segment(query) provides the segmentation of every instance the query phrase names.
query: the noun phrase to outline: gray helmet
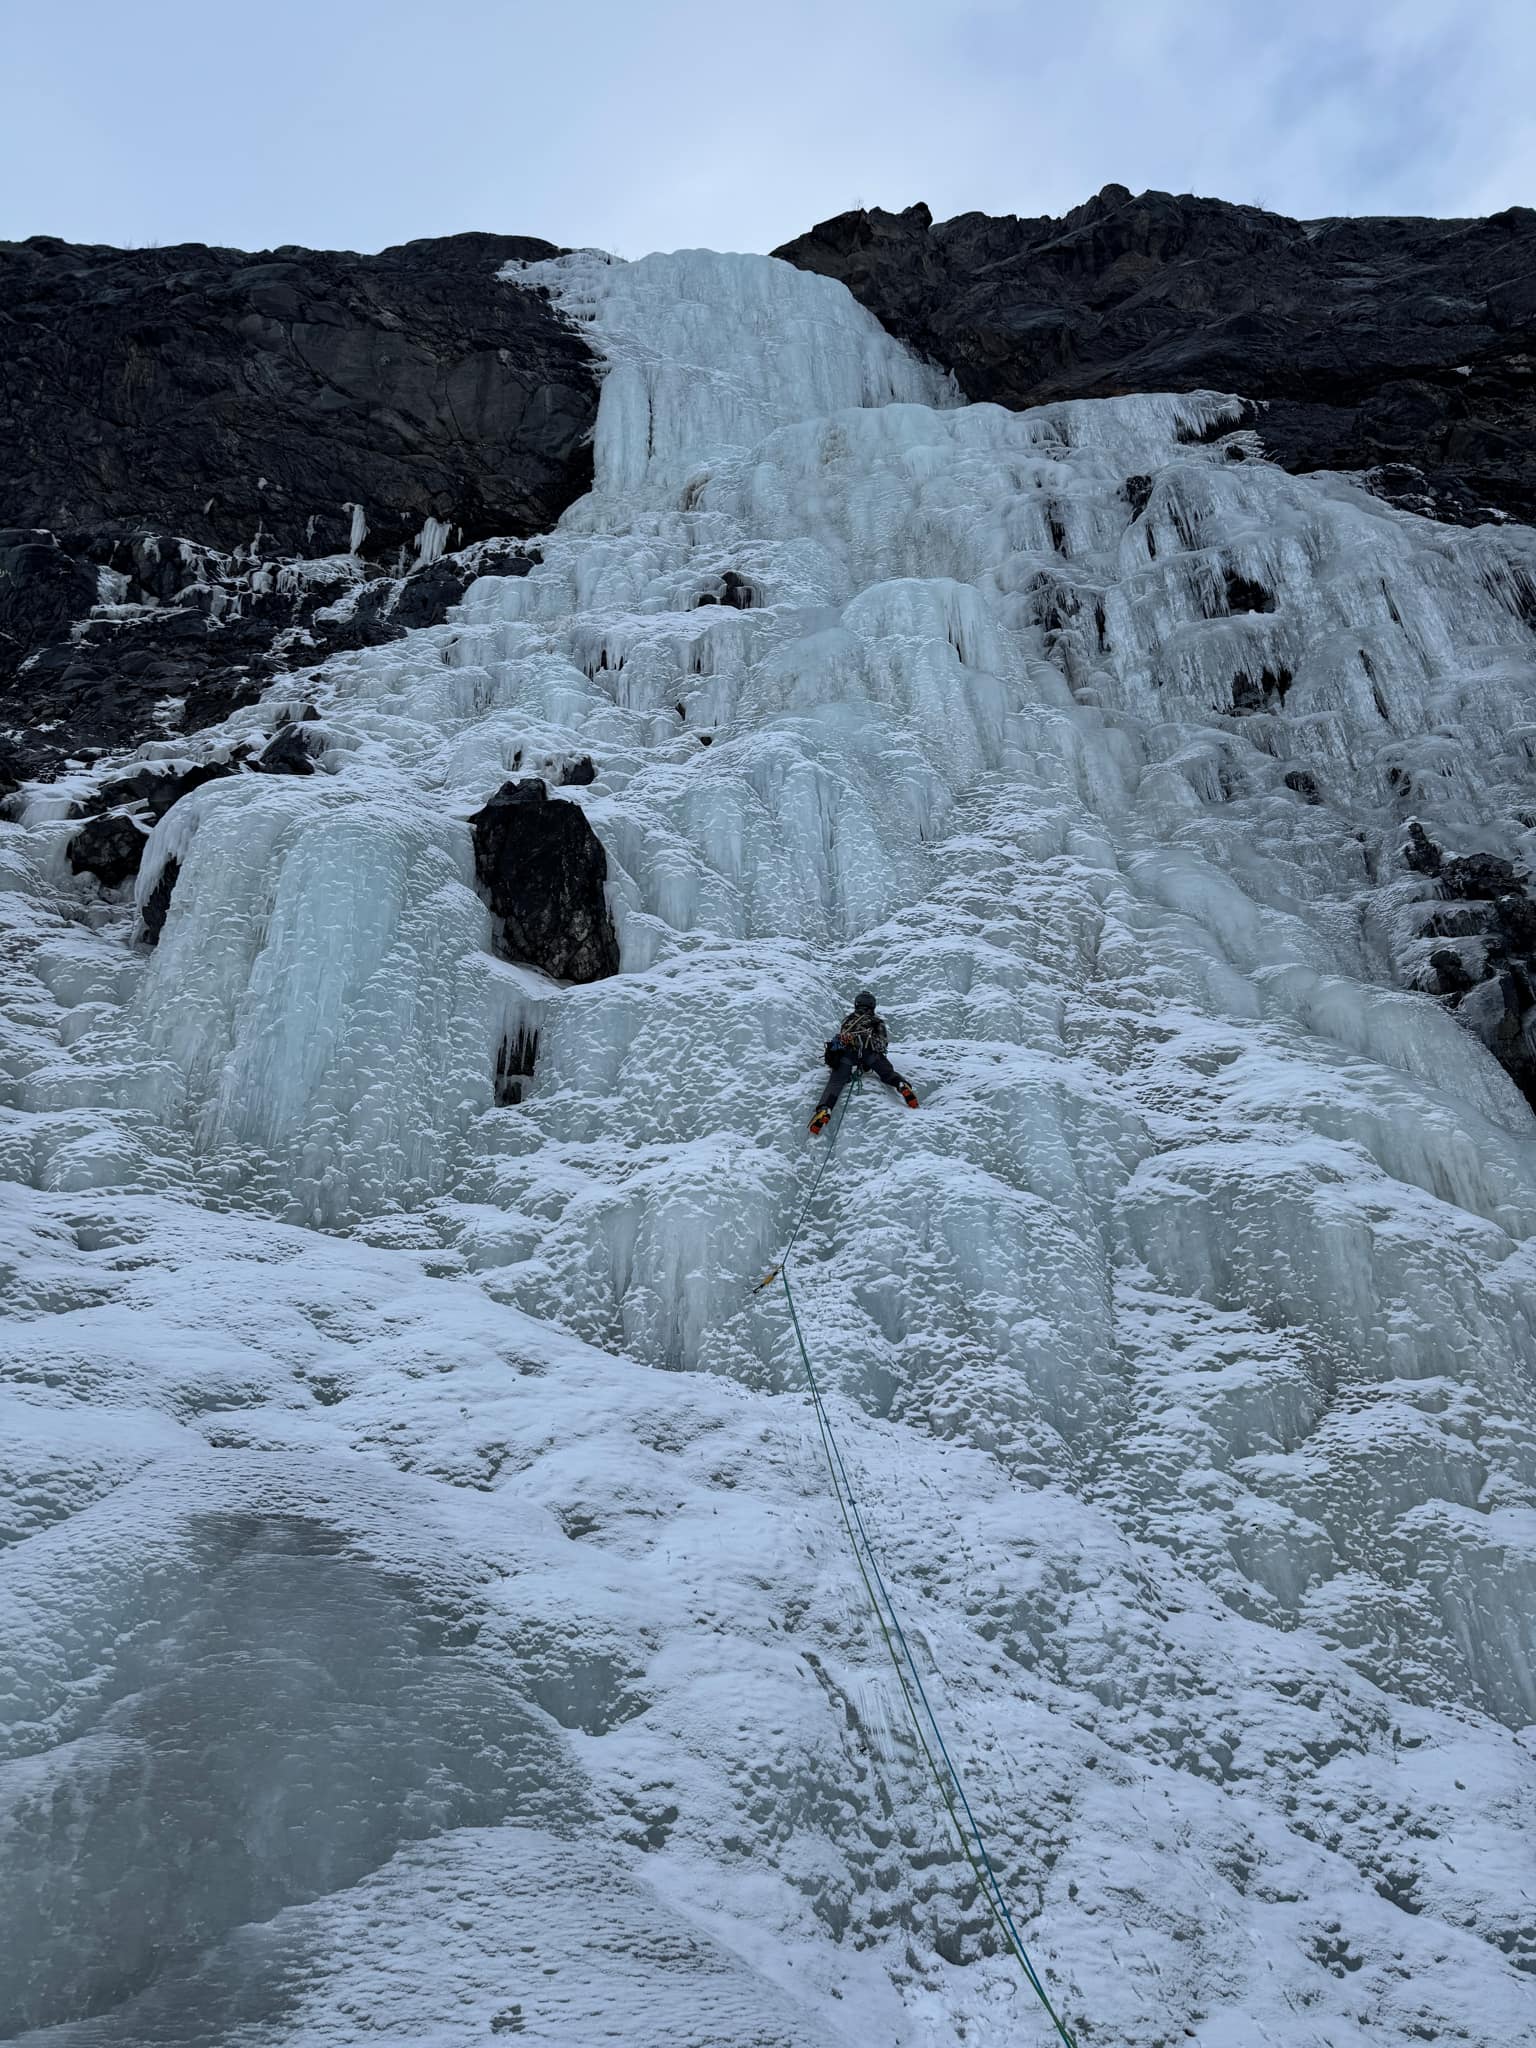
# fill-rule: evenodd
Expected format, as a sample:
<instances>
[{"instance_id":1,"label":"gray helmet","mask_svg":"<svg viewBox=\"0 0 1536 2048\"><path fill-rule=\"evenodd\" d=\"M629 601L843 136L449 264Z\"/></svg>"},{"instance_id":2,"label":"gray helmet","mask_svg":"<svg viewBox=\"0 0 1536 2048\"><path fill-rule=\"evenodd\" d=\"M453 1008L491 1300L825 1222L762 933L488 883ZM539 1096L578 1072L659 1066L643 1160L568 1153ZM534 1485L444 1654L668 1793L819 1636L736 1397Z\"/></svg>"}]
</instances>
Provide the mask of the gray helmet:
<instances>
[{"instance_id":1,"label":"gray helmet","mask_svg":"<svg viewBox=\"0 0 1536 2048\"><path fill-rule=\"evenodd\" d=\"M854 1011L859 1012L874 1012L876 1008L876 1000L873 994L867 991L861 991L854 999Z\"/></svg>"}]
</instances>

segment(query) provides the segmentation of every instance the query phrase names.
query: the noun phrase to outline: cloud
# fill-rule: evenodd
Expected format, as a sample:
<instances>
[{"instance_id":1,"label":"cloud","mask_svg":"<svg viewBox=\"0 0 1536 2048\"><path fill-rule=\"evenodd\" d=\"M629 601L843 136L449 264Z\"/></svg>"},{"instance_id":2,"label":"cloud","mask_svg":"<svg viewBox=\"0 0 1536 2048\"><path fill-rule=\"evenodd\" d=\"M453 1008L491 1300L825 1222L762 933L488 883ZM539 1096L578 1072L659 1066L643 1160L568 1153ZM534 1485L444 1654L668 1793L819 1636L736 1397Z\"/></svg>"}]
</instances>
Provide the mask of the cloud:
<instances>
[{"instance_id":1,"label":"cloud","mask_svg":"<svg viewBox=\"0 0 1536 2048\"><path fill-rule=\"evenodd\" d=\"M1488 211L1536 196L1536 20L1523 0L1361 0L1265 0L1079 0L1072 8L1007 0L785 0L751 18L703 0L594 0L562 10L510 0L466 0L435 15L403 0L375 0L366 12L279 0L224 18L186 0L160 0L153 23L96 0L64 10L33 9L9 27L6 81L0 88L0 231L99 240L211 240L258 247L288 241L360 247L474 226L612 246L627 254L690 243L763 249L859 201L897 207L923 197L936 211L1062 212L1108 181L1261 201L1289 213Z\"/></svg>"}]
</instances>

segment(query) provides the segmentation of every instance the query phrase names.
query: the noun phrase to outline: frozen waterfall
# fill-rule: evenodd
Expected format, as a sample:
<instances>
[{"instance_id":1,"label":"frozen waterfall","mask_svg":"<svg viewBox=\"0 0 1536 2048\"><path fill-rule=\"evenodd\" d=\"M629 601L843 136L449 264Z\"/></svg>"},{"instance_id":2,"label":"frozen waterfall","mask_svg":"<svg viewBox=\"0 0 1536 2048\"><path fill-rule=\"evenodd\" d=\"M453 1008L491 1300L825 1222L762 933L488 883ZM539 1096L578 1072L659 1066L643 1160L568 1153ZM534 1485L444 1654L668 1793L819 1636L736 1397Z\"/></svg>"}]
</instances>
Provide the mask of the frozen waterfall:
<instances>
[{"instance_id":1,"label":"frozen waterfall","mask_svg":"<svg viewBox=\"0 0 1536 2048\"><path fill-rule=\"evenodd\" d=\"M1536 849L1536 533L1438 527L1333 478L1282 474L1221 393L1071 403L1022 414L963 404L833 282L764 258L691 251L625 265L586 251L518 271L585 326L606 362L594 481L523 578L482 577L450 620L306 674L321 772L205 782L155 825L134 903L71 876L57 789L0 829L5 1542L0 1578L10 1691L0 1787L0 2036L41 2048L469 2043L1000 2048L1047 2038L926 1786L830 1503L781 1303L752 1293L803 1193L820 1043L858 985L874 988L925 1106L856 1099L802 1265L801 1307L889 1571L1027 1937L1085 2048L1363 2048L1436 2039L1503 2048L1536 2035L1536 1122L1512 1082L1420 983L1428 883L1400 869L1404 804L1454 846ZM587 756L596 780L571 789L606 848L622 972L570 989L495 957L466 822L503 781ZM537 1037L520 1102L496 1102L498 1048ZM271 731L287 686L200 744ZM142 908L174 881L160 945L137 943Z\"/></svg>"}]
</instances>

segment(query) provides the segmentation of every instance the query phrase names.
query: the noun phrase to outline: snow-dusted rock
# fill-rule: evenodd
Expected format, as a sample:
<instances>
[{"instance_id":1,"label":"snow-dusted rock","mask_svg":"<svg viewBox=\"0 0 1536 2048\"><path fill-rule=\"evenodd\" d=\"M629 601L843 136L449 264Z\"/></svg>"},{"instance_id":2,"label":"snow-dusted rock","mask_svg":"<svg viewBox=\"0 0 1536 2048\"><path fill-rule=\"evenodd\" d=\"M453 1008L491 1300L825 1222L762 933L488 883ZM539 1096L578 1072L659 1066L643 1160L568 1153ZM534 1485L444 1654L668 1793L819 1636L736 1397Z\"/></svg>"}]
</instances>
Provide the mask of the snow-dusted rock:
<instances>
[{"instance_id":1,"label":"snow-dusted rock","mask_svg":"<svg viewBox=\"0 0 1536 2048\"><path fill-rule=\"evenodd\" d=\"M578 804L552 799L542 778L530 777L506 782L470 820L477 879L498 922L498 943L504 955L563 982L591 982L619 971L619 951L606 894L607 860L601 843Z\"/></svg>"}]
</instances>

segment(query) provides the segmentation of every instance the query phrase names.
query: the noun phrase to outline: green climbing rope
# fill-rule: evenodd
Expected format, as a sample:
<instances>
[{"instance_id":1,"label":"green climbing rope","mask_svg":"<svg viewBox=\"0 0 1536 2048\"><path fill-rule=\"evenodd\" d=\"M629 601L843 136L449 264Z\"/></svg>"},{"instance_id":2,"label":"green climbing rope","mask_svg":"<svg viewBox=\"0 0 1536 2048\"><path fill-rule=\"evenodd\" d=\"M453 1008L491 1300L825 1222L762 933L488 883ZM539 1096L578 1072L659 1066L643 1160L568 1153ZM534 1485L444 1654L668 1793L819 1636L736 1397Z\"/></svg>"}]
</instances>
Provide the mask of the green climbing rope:
<instances>
[{"instance_id":1,"label":"green climbing rope","mask_svg":"<svg viewBox=\"0 0 1536 2048\"><path fill-rule=\"evenodd\" d=\"M754 1288L754 1292L763 1291L782 1275L801 1232L832 1156L851 1095L862 1090L863 1072L856 1072L852 1089L846 1089L838 1105L825 1148L792 1231L778 1262Z\"/></svg>"},{"instance_id":2,"label":"green climbing rope","mask_svg":"<svg viewBox=\"0 0 1536 2048\"><path fill-rule=\"evenodd\" d=\"M790 1258L827 1168L851 1093L862 1086L862 1075L844 1096L824 1155L780 1260L760 1284L761 1289L782 1278L793 1332L807 1378L833 1492L862 1582L901 1689L913 1731L955 1832L993 1918L1065 2048L1075 2048L1073 2037L1058 2013L1018 1931L1004 1891L939 1724L871 1542L804 1338L789 1276Z\"/></svg>"}]
</instances>

